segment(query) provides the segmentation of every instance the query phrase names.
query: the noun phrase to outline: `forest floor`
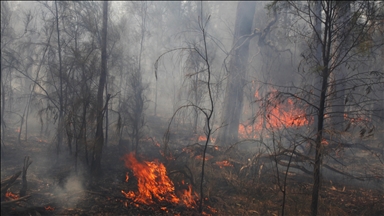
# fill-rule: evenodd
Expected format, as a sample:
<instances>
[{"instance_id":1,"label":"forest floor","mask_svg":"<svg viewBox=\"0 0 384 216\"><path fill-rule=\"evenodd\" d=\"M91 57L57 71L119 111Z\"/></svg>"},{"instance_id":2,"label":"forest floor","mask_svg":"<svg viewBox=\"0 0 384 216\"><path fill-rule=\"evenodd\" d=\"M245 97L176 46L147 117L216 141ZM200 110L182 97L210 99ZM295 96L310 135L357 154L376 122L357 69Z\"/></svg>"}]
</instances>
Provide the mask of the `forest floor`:
<instances>
[{"instance_id":1,"label":"forest floor","mask_svg":"<svg viewBox=\"0 0 384 216\"><path fill-rule=\"evenodd\" d=\"M196 206L190 209L184 206L162 202L156 202L150 205L138 204L125 197L121 191L137 191L137 180L126 181L126 174L133 176L129 169L125 167L123 157L126 153L116 144L112 143L104 150L102 167L103 171L102 177L96 181L92 180L87 171L90 168L79 166L76 174L72 156L66 156L56 157L55 148L50 142L32 136L18 144L16 134L7 134L5 138L7 141L6 146L2 148L1 167L1 180L22 170L25 156L29 156L32 163L27 172L27 179L28 183L27 194L30 198L16 202L9 202L17 198L21 187L21 176L9 190L15 198L7 197L2 199L1 215L198 215ZM207 179L204 186L204 191L206 198L204 205L205 215L281 215L283 196L272 175L265 172L246 175L242 175L239 166L218 167L211 163L207 163L206 173ZM320 192L319 215L384 215L384 195L382 190L349 185L348 182L338 182L324 181ZM310 176L305 177L298 174L292 174L288 179L286 193L285 215L309 215L312 186ZM189 158L181 153L176 161L170 162L163 161L167 169L170 179L175 182L186 176L174 172L188 166L194 187L198 188L198 174L193 175L201 164L201 161ZM160 153L153 153L157 148L148 148L144 153L153 152L144 156L146 160L151 161L157 157L161 157ZM142 141L149 146L154 146L152 141Z\"/></svg>"}]
</instances>

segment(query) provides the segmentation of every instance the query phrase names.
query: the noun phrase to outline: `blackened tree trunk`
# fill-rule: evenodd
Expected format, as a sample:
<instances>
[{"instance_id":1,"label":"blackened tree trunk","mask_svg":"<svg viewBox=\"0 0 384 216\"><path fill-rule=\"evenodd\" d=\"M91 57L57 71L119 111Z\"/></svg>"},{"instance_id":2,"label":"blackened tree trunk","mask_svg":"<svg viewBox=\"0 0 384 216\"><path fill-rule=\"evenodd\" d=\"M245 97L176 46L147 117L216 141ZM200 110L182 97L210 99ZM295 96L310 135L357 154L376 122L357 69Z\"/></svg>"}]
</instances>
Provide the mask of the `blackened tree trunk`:
<instances>
[{"instance_id":1,"label":"blackened tree trunk","mask_svg":"<svg viewBox=\"0 0 384 216\"><path fill-rule=\"evenodd\" d=\"M311 211L311 215L315 216L317 215L319 194L320 188L321 173L322 155L323 151L321 143L323 139L324 117L326 105L326 98L328 86L330 70L329 68L332 45L332 26L333 22L332 17L332 2L327 1L324 7L325 21L324 25L325 25L323 34L321 34L322 38L321 48L322 54L322 69L321 73L322 81L320 97L317 119L317 132L315 142L316 147L313 176L314 174L314 180L312 192Z\"/></svg>"},{"instance_id":2,"label":"blackened tree trunk","mask_svg":"<svg viewBox=\"0 0 384 216\"><path fill-rule=\"evenodd\" d=\"M63 102L63 80L64 78L62 72L62 63L61 50L60 35L59 22L58 18L59 18L58 12L57 1L55 1L56 17L56 26L58 43L58 47L59 65L59 77L60 81L59 94L59 115L58 122L57 135L58 139L57 148L57 154L58 156L60 152L60 148L62 144L63 138L63 115L64 111Z\"/></svg>"},{"instance_id":3,"label":"blackened tree trunk","mask_svg":"<svg viewBox=\"0 0 384 216\"><path fill-rule=\"evenodd\" d=\"M102 150L104 142L103 125L103 95L104 87L106 82L107 66L107 54L106 56L107 35L108 1L103 1L103 18L102 37L102 41L101 64L101 71L97 95L97 120L96 137L95 146L93 150L93 154L91 168L91 173L93 177L99 177L101 174L101 164Z\"/></svg>"},{"instance_id":4,"label":"blackened tree trunk","mask_svg":"<svg viewBox=\"0 0 384 216\"><path fill-rule=\"evenodd\" d=\"M106 148L108 145L108 131L109 125L108 110L108 106L109 102L108 99L106 103L105 116L105 121L106 119L105 128L105 142L104 144ZM107 97L108 97L107 81L106 79L105 89Z\"/></svg>"},{"instance_id":5,"label":"blackened tree trunk","mask_svg":"<svg viewBox=\"0 0 384 216\"><path fill-rule=\"evenodd\" d=\"M225 97L224 106L222 113L222 124L227 125L220 130L217 142L225 145L236 142L238 139L238 131L243 105L243 88L245 84L245 75L248 62L249 48L249 40L244 36L252 34L253 21L255 10L256 2L240 1L238 5L236 14L235 31L233 43L233 49L231 53L229 64L229 72Z\"/></svg>"}]
</instances>

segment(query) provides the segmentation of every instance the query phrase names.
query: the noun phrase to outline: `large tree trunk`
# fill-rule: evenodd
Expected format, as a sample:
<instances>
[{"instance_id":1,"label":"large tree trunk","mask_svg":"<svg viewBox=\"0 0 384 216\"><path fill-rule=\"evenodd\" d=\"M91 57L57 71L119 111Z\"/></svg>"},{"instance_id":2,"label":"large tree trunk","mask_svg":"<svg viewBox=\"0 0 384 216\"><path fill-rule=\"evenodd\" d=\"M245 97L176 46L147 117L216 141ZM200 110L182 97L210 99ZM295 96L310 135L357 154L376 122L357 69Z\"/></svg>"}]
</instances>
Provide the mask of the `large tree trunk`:
<instances>
[{"instance_id":1,"label":"large tree trunk","mask_svg":"<svg viewBox=\"0 0 384 216\"><path fill-rule=\"evenodd\" d=\"M104 87L106 82L107 66L106 52L107 38L107 29L108 5L108 1L103 1L103 19L102 38L102 42L101 65L101 71L97 95L97 120L96 137L95 146L93 150L93 154L91 168L91 172L93 177L99 177L101 174L101 164L102 150L104 142L103 123L103 95Z\"/></svg>"},{"instance_id":2,"label":"large tree trunk","mask_svg":"<svg viewBox=\"0 0 384 216\"><path fill-rule=\"evenodd\" d=\"M237 142L238 138L238 131L243 105L243 88L245 84L245 75L248 62L249 46L249 41L245 35L249 35L252 33L253 21L255 10L256 2L242 1L238 3L235 26L235 33L233 43L233 48L229 63L229 72L225 97L224 106L222 113L222 124L227 125L219 131L217 143L224 145L228 145L231 143Z\"/></svg>"}]
</instances>

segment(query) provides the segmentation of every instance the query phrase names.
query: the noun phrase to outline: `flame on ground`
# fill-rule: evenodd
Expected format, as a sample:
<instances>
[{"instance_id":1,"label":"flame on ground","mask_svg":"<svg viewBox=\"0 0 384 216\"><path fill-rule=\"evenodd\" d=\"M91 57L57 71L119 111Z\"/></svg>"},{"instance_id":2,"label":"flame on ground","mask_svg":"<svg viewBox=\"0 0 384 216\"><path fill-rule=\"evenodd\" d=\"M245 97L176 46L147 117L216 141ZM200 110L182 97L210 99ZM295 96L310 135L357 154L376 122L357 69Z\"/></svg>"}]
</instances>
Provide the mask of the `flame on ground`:
<instances>
[{"instance_id":1,"label":"flame on ground","mask_svg":"<svg viewBox=\"0 0 384 216\"><path fill-rule=\"evenodd\" d=\"M223 161L217 161L215 164L219 166L221 168L225 167L229 167L229 166L233 167L233 166L229 161L225 160Z\"/></svg>"},{"instance_id":2,"label":"flame on ground","mask_svg":"<svg viewBox=\"0 0 384 216\"><path fill-rule=\"evenodd\" d=\"M207 140L206 136L202 135L201 134L198 138L198 142L203 142ZM217 138L210 137L210 139L211 143L215 143L216 139Z\"/></svg>"},{"instance_id":3,"label":"flame on ground","mask_svg":"<svg viewBox=\"0 0 384 216\"><path fill-rule=\"evenodd\" d=\"M19 197L19 196L9 191L7 193L6 191L5 197L11 198L14 199L18 199Z\"/></svg>"},{"instance_id":4,"label":"flame on ground","mask_svg":"<svg viewBox=\"0 0 384 216\"><path fill-rule=\"evenodd\" d=\"M134 176L137 178L138 184L138 193L131 191L126 192L122 190L121 192L126 198L133 199L135 203L150 205L154 203L164 201L175 204L179 204L183 203L186 206L190 208L196 208L196 200L199 196L197 194L192 192L192 188L190 186L188 190L182 191L180 197L176 196L174 185L167 175L166 169L164 165L156 160L151 162L147 161L139 162L133 153L131 153L124 156L125 166L133 171Z\"/></svg>"},{"instance_id":5,"label":"flame on ground","mask_svg":"<svg viewBox=\"0 0 384 216\"><path fill-rule=\"evenodd\" d=\"M55 209L56 208L49 206L45 206L47 207L44 207L46 211L54 211Z\"/></svg>"},{"instance_id":6,"label":"flame on ground","mask_svg":"<svg viewBox=\"0 0 384 216\"><path fill-rule=\"evenodd\" d=\"M206 154L205 157L205 161L209 160L213 158L214 157L208 154ZM195 159L202 160L203 160L203 156L201 155L197 155L196 154Z\"/></svg>"},{"instance_id":7,"label":"flame on ground","mask_svg":"<svg viewBox=\"0 0 384 216\"><path fill-rule=\"evenodd\" d=\"M125 178L125 182L128 182L129 178L128 172L127 171Z\"/></svg>"}]
</instances>

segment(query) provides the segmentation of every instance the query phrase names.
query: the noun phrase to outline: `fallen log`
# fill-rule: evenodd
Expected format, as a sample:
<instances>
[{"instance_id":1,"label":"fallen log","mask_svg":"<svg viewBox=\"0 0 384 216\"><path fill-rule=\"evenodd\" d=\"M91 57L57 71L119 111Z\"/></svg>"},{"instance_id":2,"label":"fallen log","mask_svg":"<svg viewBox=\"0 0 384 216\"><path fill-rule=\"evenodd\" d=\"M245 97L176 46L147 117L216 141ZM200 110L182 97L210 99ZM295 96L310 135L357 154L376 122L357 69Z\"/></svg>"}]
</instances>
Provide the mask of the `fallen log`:
<instances>
[{"instance_id":1,"label":"fallen log","mask_svg":"<svg viewBox=\"0 0 384 216\"><path fill-rule=\"evenodd\" d=\"M14 200L9 201L5 201L1 202L1 206L3 207L3 206L18 202L29 198L31 196L29 195L25 196L24 196Z\"/></svg>"},{"instance_id":2,"label":"fallen log","mask_svg":"<svg viewBox=\"0 0 384 216\"><path fill-rule=\"evenodd\" d=\"M8 189L9 188L15 183L16 179L20 176L21 172L22 171L20 171L15 174L9 177L8 177L2 181L1 182L1 199L3 199L4 198L6 193Z\"/></svg>"}]
</instances>

